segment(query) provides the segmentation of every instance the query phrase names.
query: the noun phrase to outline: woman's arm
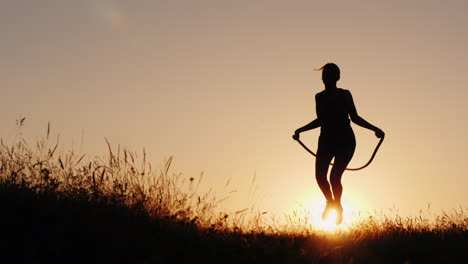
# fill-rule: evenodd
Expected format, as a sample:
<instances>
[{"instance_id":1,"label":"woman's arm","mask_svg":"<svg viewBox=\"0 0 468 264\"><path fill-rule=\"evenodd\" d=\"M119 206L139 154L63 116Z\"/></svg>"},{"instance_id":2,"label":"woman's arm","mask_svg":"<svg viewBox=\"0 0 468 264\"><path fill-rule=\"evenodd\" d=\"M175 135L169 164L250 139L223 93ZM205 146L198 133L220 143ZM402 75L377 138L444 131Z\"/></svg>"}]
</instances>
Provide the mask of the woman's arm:
<instances>
[{"instance_id":1,"label":"woman's arm","mask_svg":"<svg viewBox=\"0 0 468 264\"><path fill-rule=\"evenodd\" d=\"M297 134L310 130L317 128L321 126L319 119L316 119L314 120L302 127L298 128L295 132Z\"/></svg>"},{"instance_id":2,"label":"woman's arm","mask_svg":"<svg viewBox=\"0 0 468 264\"><path fill-rule=\"evenodd\" d=\"M299 138L299 134L306 131L314 129L321 126L320 120L318 118L316 119L302 127L301 127L296 130L295 129L295 134L293 135L293 139L298 140Z\"/></svg>"},{"instance_id":3,"label":"woman's arm","mask_svg":"<svg viewBox=\"0 0 468 264\"><path fill-rule=\"evenodd\" d=\"M375 132L375 134L378 138L382 138L385 134L381 129L371 124L364 119L358 115L351 93L347 90L346 100L350 117L353 122L354 123L362 127L366 128Z\"/></svg>"},{"instance_id":4,"label":"woman's arm","mask_svg":"<svg viewBox=\"0 0 468 264\"><path fill-rule=\"evenodd\" d=\"M298 140L299 138L299 134L303 132L317 128L321 126L321 123L319 119L317 117L316 119L312 121L304 126L299 128L295 131L295 134L293 135L293 139ZM316 111L318 117L319 115L319 104L318 95L317 93L315 97L316 105Z\"/></svg>"}]
</instances>

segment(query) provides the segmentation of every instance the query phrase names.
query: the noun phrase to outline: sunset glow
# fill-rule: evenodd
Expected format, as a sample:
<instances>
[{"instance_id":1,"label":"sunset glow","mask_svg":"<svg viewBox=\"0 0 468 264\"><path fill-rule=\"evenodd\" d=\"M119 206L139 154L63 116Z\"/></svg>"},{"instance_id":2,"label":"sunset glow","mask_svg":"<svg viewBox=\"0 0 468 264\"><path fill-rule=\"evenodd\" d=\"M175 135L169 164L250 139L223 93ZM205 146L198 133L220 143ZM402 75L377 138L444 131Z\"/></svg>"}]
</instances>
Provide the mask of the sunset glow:
<instances>
[{"instance_id":1,"label":"sunset glow","mask_svg":"<svg viewBox=\"0 0 468 264\"><path fill-rule=\"evenodd\" d=\"M327 219L322 219L322 213L325 207L325 201L322 199L312 199L306 202L302 208L304 210L297 210L298 212L302 212L302 217L300 214L299 218L304 218L308 219L312 227L319 230L332 231L337 229L344 230L351 226L354 223L359 220L359 208L365 207L364 204L359 204L355 205L346 201L342 201L343 207L343 222L339 225L336 224L336 218L337 214L335 210L331 211Z\"/></svg>"},{"instance_id":2,"label":"sunset glow","mask_svg":"<svg viewBox=\"0 0 468 264\"><path fill-rule=\"evenodd\" d=\"M329 230L327 231L334 230L340 227L340 226L336 224L337 214L336 210L332 210L326 219L324 219L318 223L314 223L316 224L313 226L317 226L320 229Z\"/></svg>"},{"instance_id":3,"label":"sunset glow","mask_svg":"<svg viewBox=\"0 0 468 264\"><path fill-rule=\"evenodd\" d=\"M386 132L385 140L371 165L364 170L344 173L342 178L343 188L344 226L353 222L352 212L397 207L403 215L416 213L430 202L434 211L468 205L467 180L462 168L468 154L468 123L465 118L468 111L468 78L465 72L468 42L468 1L265 1L231 1L213 0L191 1L150 1L94 0L66 1L43 0L37 1L3 1L0 5L0 29L3 35L0 51L2 102L0 109L0 137L8 144L22 137L31 144L44 135L49 121L51 125L51 138L59 138L63 153L71 149L87 157L102 157L108 150L106 139L113 148L124 147L139 153L157 169L170 157L174 157L171 169L188 179L204 175L198 190L228 197L219 207L235 212L251 206L278 216L296 209L298 203L316 216L323 212L324 198L315 180L315 159L291 138L294 130L316 118L314 95L324 89L320 72L312 70L332 61L341 67L341 76L338 86L351 91L359 114ZM367 161L378 141L373 132L351 123L356 136L357 146L349 167L358 167ZM319 129L302 133L301 138L313 151L317 149ZM15 120L26 118L20 130Z\"/></svg>"}]
</instances>

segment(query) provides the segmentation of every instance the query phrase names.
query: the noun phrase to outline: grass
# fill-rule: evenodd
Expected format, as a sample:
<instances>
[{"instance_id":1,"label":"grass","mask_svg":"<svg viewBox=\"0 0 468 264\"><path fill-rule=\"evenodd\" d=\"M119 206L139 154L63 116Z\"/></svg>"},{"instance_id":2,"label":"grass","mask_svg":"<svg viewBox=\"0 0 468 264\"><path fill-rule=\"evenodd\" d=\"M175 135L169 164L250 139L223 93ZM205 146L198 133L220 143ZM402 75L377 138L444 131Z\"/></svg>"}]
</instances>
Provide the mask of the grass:
<instances>
[{"instance_id":1,"label":"grass","mask_svg":"<svg viewBox=\"0 0 468 264\"><path fill-rule=\"evenodd\" d=\"M461 262L468 260L468 218L463 208L444 213L431 219L425 217L405 218L375 214L364 217L349 228L332 232L317 230L305 219L293 217L285 224L266 223L261 212L250 209L227 213L220 211L220 200L209 193L199 195L197 187L202 178L185 178L171 171L172 157L161 168L154 170L146 160L145 151L140 155L118 147L115 151L108 142L108 155L103 158L91 158L71 152L58 153L58 142L51 144L49 126L45 138L30 146L23 138L10 145L2 141L0 147L0 206L1 212L0 263L187 263L191 262L216 263L438 263Z\"/></svg>"}]
</instances>

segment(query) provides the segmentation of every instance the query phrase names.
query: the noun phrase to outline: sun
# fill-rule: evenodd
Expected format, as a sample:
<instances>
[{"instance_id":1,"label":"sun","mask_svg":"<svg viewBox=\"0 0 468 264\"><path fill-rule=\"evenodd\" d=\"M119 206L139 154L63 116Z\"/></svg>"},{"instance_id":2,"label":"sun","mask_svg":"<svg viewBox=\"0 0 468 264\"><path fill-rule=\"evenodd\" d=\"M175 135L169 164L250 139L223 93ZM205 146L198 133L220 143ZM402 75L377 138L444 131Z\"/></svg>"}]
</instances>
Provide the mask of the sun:
<instances>
[{"instance_id":1,"label":"sun","mask_svg":"<svg viewBox=\"0 0 468 264\"><path fill-rule=\"evenodd\" d=\"M312 228L317 230L328 231L343 230L347 229L353 225L358 219L357 208L355 201L345 199L341 201L343 208L343 219L341 224L336 225L337 214L336 210L332 209L329 213L327 219L322 219L322 213L325 208L326 204L325 200L321 197L317 197L309 199L303 204L304 214L307 214L307 218Z\"/></svg>"},{"instance_id":2,"label":"sun","mask_svg":"<svg viewBox=\"0 0 468 264\"><path fill-rule=\"evenodd\" d=\"M337 215L337 211L333 209L331 209L327 217L324 219L320 219L323 220L316 224L318 225L320 229L327 230L329 231L337 229L340 226L336 224Z\"/></svg>"}]
</instances>

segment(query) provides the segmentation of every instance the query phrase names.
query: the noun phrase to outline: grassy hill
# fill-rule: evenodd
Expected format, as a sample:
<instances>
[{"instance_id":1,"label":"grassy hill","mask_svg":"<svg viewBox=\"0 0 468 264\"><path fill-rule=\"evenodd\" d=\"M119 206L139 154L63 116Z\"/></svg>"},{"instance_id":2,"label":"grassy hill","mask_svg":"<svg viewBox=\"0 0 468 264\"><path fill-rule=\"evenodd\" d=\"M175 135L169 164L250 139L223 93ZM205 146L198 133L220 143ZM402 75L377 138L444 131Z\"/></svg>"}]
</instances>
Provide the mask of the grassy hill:
<instances>
[{"instance_id":1,"label":"grassy hill","mask_svg":"<svg viewBox=\"0 0 468 264\"><path fill-rule=\"evenodd\" d=\"M0 147L0 208L1 212L0 263L241 263L462 263L468 260L468 219L463 208L450 214L443 214L430 224L422 219L402 219L398 217L382 219L368 218L343 231L328 233L300 226L295 228L263 226L258 220L258 215L241 215L215 212L216 199L207 195L199 195L190 189L181 187L194 184L194 179L183 180L179 174L170 173L171 158L159 171L152 171L144 156L139 160L136 154L123 150L113 151L109 144L109 156L104 159L97 158L91 159L70 152L60 155L56 154L57 144L49 146L48 137L31 147L23 140L10 146L2 143Z\"/></svg>"}]
</instances>

